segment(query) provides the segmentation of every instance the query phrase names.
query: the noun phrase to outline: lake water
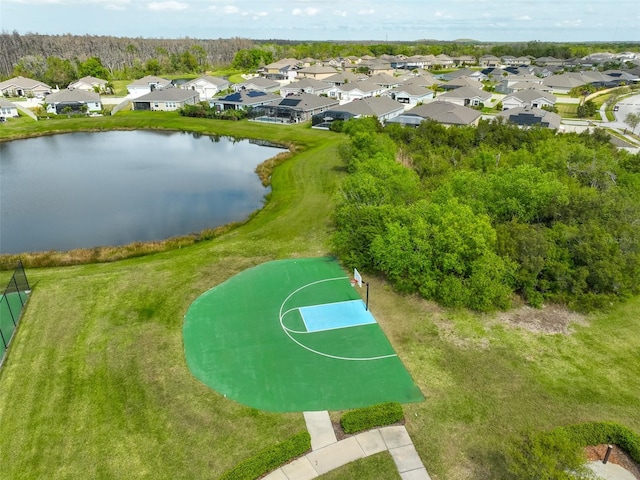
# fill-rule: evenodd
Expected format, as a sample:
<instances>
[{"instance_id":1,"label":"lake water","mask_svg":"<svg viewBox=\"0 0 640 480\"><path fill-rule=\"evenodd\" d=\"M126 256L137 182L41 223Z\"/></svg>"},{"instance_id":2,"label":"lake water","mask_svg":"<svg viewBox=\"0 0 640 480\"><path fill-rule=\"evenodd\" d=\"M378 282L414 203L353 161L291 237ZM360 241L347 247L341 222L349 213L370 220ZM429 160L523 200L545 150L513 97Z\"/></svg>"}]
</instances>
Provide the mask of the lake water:
<instances>
[{"instance_id":1,"label":"lake water","mask_svg":"<svg viewBox=\"0 0 640 480\"><path fill-rule=\"evenodd\" d=\"M262 207L267 191L254 171L257 165L278 153L281 149L223 137L211 137L181 132L133 131L112 131L97 133L73 133L0 143L0 253L74 249L108 245L122 245L136 241L153 241L200 231L247 218L249 214Z\"/></svg>"}]
</instances>

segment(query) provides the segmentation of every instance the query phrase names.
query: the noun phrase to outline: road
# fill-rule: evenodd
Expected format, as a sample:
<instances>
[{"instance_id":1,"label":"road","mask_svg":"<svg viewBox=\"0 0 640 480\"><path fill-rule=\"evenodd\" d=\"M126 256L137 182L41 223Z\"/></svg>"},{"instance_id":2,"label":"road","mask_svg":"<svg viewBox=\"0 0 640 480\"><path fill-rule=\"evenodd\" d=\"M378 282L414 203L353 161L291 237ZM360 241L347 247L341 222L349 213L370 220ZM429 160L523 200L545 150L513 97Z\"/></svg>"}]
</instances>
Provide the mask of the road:
<instances>
[{"instance_id":1,"label":"road","mask_svg":"<svg viewBox=\"0 0 640 480\"><path fill-rule=\"evenodd\" d=\"M630 113L640 113L640 94L623 98L615 105L619 108L617 112L613 112L616 120L612 122L606 122L606 116L604 113L604 104L601 108L601 115L603 119L602 127L603 126L610 128L616 128L623 131L630 128L624 121L625 117ZM636 127L636 134L640 128L640 127Z\"/></svg>"}]
</instances>

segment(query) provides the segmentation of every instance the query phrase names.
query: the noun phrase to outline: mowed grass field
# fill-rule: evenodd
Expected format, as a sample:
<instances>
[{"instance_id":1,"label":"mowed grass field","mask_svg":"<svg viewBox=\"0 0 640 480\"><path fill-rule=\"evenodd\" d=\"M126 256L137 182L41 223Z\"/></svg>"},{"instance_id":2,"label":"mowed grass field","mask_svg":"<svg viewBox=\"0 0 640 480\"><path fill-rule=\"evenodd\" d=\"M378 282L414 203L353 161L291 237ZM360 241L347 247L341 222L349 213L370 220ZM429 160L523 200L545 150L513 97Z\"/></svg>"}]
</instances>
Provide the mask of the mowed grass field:
<instances>
[{"instance_id":1,"label":"mowed grass field","mask_svg":"<svg viewBox=\"0 0 640 480\"><path fill-rule=\"evenodd\" d=\"M193 377L186 366L182 336L183 317L190 303L206 290L245 269L273 259L329 255L330 216L344 171L336 152L342 136L306 128L178 118L176 114L133 112L112 117L5 125L0 136L27 136L35 131L123 128L181 128L195 131L258 138L300 145L297 154L274 170L269 204L246 224L215 239L179 249L118 262L57 268L26 269L34 292L0 375L0 478L196 479L217 477L242 460L304 428L302 414L269 414L234 403L204 386ZM469 479L506 478L504 452L509 441L524 431L592 420L616 420L640 433L640 298L635 298L609 312L588 317L573 325L569 333L547 333L525 329L496 316L445 310L418 298L396 295L383 280L371 276L370 308L426 399L423 403L405 405L406 425L432 479ZM393 469L386 456L364 460L325 478L367 479L388 478ZM0 272L0 282L10 279L10 272Z\"/></svg>"}]
</instances>

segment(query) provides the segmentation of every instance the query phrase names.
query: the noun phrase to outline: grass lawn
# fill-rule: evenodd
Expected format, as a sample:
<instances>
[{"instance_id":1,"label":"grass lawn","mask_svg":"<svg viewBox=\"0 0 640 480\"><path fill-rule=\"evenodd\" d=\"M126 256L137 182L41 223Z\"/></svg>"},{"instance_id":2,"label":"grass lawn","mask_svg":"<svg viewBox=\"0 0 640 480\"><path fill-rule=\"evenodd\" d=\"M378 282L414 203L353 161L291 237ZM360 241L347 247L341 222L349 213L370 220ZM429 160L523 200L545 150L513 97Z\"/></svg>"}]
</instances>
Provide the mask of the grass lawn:
<instances>
[{"instance_id":1,"label":"grass lawn","mask_svg":"<svg viewBox=\"0 0 640 480\"><path fill-rule=\"evenodd\" d=\"M114 116L41 122L9 122L0 129L0 139L83 129L136 128L180 128L193 131L258 138L300 145L296 155L274 170L270 201L251 221L212 240L175 250L109 263L49 268L26 268L33 293L0 376L0 452L3 458L2 478L188 479L217 477L242 460L304 428L301 414L271 414L242 406L205 387L190 374L185 362L182 335L183 316L191 302L206 290L245 269L273 259L327 255L331 213L339 182L346 175L337 154L340 134L311 130L306 125L282 126L182 118L174 113L128 112ZM382 280L370 275L371 310L426 398L422 403L405 405L406 425L432 479L504 479L504 452L508 441L528 429L546 429L570 423L595 420L617 421L640 433L640 297L574 324L571 333L545 333L519 328L497 316L444 309L415 297L398 295ZM360 479L393 478L388 455L365 459L322 478ZM0 280L11 277L9 272L0 272Z\"/></svg>"},{"instance_id":2,"label":"grass lawn","mask_svg":"<svg viewBox=\"0 0 640 480\"><path fill-rule=\"evenodd\" d=\"M555 105L558 110L558 114L563 118L577 118L577 110L578 104L574 104L556 103Z\"/></svg>"}]
</instances>

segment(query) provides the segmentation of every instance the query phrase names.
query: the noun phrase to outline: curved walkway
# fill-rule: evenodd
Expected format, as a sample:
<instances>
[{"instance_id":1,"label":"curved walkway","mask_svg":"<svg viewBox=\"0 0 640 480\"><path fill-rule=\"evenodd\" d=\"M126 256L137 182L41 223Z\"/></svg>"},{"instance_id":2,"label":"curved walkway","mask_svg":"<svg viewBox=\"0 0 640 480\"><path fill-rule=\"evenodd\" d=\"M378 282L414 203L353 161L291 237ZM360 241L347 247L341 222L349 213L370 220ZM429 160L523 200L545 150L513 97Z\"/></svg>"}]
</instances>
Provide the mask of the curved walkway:
<instances>
[{"instance_id":1,"label":"curved walkway","mask_svg":"<svg viewBox=\"0 0 640 480\"><path fill-rule=\"evenodd\" d=\"M327 411L321 412L305 412L304 415L311 438L312 451L303 457L299 458L267 475L263 480L310 480L353 461L385 451L389 451L398 469L400 476L403 480L431 480L404 426L392 426L373 429L347 438L338 442L336 437Z\"/></svg>"}]
</instances>

